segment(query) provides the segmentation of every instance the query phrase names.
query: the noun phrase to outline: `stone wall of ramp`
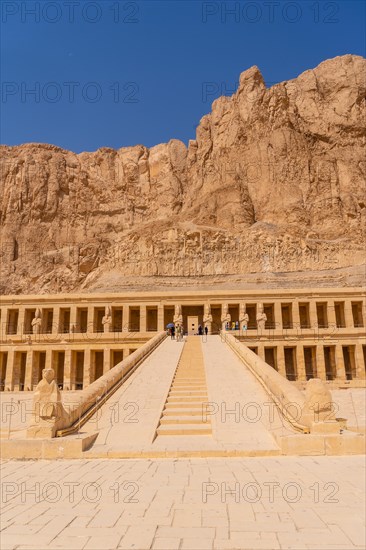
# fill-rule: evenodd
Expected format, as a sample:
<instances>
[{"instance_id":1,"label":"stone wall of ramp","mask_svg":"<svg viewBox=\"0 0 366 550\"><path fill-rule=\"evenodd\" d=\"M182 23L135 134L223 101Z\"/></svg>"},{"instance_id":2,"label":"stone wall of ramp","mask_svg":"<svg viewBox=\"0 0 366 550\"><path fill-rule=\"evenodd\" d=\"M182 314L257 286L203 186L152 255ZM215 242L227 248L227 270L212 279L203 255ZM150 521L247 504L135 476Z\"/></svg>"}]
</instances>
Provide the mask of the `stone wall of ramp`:
<instances>
[{"instance_id":1,"label":"stone wall of ramp","mask_svg":"<svg viewBox=\"0 0 366 550\"><path fill-rule=\"evenodd\" d=\"M57 427L57 436L68 435L74 431L72 427L76 424L81 425L85 423L91 415L95 413L105 402L120 386L131 372L136 367L166 338L166 332L160 332L145 344L94 382L84 390L80 391L79 403L72 406L67 410L62 419L56 417Z\"/></svg>"},{"instance_id":2,"label":"stone wall of ramp","mask_svg":"<svg viewBox=\"0 0 366 550\"><path fill-rule=\"evenodd\" d=\"M305 398L303 394L287 380L244 344L236 339L233 335L225 333L223 337L232 350L241 358L244 363L252 372L261 383L279 408L281 412L295 429L304 432L308 432L309 428L300 422L301 414L305 404Z\"/></svg>"}]
</instances>

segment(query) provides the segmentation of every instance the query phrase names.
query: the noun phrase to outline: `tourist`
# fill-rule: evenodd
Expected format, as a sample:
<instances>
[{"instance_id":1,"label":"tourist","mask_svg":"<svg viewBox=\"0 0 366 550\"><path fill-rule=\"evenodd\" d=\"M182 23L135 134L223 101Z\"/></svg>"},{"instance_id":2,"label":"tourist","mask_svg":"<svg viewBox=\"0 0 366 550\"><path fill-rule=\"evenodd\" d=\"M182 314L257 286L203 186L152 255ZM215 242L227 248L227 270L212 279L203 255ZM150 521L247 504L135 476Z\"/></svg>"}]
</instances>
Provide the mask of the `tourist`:
<instances>
[{"instance_id":1,"label":"tourist","mask_svg":"<svg viewBox=\"0 0 366 550\"><path fill-rule=\"evenodd\" d=\"M202 327L200 324L198 327L198 335L203 335L203 332Z\"/></svg>"},{"instance_id":2,"label":"tourist","mask_svg":"<svg viewBox=\"0 0 366 550\"><path fill-rule=\"evenodd\" d=\"M205 326L204 330L205 332L206 337L208 334L208 328L209 327Z\"/></svg>"}]
</instances>

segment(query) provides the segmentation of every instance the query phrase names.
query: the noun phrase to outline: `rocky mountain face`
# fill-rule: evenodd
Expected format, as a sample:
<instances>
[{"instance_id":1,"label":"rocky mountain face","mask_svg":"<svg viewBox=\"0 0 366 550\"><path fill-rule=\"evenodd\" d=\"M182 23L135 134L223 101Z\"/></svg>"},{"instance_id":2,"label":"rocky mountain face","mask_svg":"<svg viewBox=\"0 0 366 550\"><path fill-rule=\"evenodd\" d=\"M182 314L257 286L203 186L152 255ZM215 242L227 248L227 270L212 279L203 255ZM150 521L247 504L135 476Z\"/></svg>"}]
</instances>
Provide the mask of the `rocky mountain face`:
<instances>
[{"instance_id":1,"label":"rocky mountain face","mask_svg":"<svg viewBox=\"0 0 366 550\"><path fill-rule=\"evenodd\" d=\"M93 153L75 154L52 145L32 144L1 148L1 294L37 293L100 289L108 291L112 273L116 288L139 286L142 280L170 284L174 277L186 284L248 274L280 274L288 272L313 272L353 267L364 264L366 203L365 184L365 90L366 60L358 56L347 55L329 60L291 80L267 88L257 66L241 73L239 88L232 97L221 97L212 104L212 112L200 121L196 137L187 147L177 139L148 149L142 145L116 150L103 148Z\"/></svg>"}]
</instances>

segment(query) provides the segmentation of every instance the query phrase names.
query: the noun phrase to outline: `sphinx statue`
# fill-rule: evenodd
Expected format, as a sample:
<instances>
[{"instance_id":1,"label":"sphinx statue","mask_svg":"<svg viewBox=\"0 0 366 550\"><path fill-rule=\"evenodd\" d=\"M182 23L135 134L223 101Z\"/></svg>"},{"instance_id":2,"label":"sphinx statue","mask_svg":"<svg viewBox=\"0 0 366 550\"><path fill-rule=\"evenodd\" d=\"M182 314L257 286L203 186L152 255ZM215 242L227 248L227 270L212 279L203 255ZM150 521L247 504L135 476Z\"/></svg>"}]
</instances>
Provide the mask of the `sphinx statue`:
<instances>
[{"instance_id":1,"label":"sphinx statue","mask_svg":"<svg viewBox=\"0 0 366 550\"><path fill-rule=\"evenodd\" d=\"M301 422L309 427L312 433L339 433L341 427L335 416L335 410L333 405L331 393L322 380L318 378L315 378L308 380L305 390L305 401L302 409Z\"/></svg>"},{"instance_id":2,"label":"sphinx statue","mask_svg":"<svg viewBox=\"0 0 366 550\"><path fill-rule=\"evenodd\" d=\"M53 368L45 368L42 372L42 378L36 387L34 394L33 401L32 421L27 431L27 437L34 438L54 437L57 430L65 417L66 412L62 404L61 394L55 379L55 374Z\"/></svg>"}]
</instances>

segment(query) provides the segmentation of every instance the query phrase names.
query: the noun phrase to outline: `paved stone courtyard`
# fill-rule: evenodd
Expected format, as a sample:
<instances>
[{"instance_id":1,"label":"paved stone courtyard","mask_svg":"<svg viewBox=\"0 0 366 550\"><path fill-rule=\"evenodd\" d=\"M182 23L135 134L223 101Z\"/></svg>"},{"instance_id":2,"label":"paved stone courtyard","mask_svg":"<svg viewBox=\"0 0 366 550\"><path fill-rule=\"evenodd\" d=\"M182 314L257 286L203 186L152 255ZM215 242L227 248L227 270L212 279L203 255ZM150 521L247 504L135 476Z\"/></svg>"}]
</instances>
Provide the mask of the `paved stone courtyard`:
<instances>
[{"instance_id":1,"label":"paved stone courtyard","mask_svg":"<svg viewBox=\"0 0 366 550\"><path fill-rule=\"evenodd\" d=\"M311 549L365 549L364 516L365 458L361 456L345 457L271 457L214 459L136 460L110 459L47 461L3 461L1 465L1 548L25 550L62 549L180 550Z\"/></svg>"}]
</instances>

